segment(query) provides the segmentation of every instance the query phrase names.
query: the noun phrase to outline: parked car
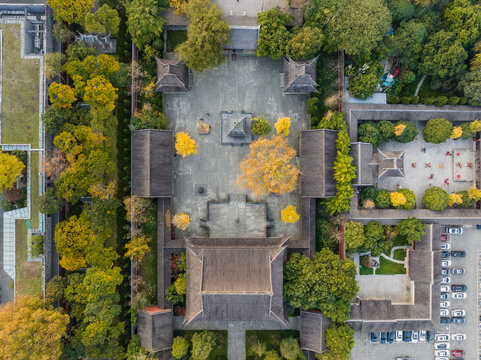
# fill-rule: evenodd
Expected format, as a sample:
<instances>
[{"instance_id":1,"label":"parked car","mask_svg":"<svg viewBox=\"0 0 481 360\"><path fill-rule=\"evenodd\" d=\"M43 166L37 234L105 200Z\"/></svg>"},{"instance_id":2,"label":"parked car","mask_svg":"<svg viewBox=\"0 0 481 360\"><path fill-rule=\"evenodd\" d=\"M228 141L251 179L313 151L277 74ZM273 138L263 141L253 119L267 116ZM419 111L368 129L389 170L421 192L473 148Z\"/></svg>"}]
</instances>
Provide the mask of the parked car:
<instances>
[{"instance_id":1,"label":"parked car","mask_svg":"<svg viewBox=\"0 0 481 360\"><path fill-rule=\"evenodd\" d=\"M442 260L442 266L445 267L450 267L451 265L451 260L447 259L448 260Z\"/></svg>"},{"instance_id":2,"label":"parked car","mask_svg":"<svg viewBox=\"0 0 481 360\"><path fill-rule=\"evenodd\" d=\"M449 284L451 281L450 277L444 277L441 279L441 283L444 284Z\"/></svg>"},{"instance_id":3,"label":"parked car","mask_svg":"<svg viewBox=\"0 0 481 360\"><path fill-rule=\"evenodd\" d=\"M464 275L466 272L465 268L453 268L452 270L452 274L459 275Z\"/></svg>"},{"instance_id":4,"label":"parked car","mask_svg":"<svg viewBox=\"0 0 481 360\"><path fill-rule=\"evenodd\" d=\"M445 357L435 357L435 360L449 360L449 358Z\"/></svg>"},{"instance_id":5,"label":"parked car","mask_svg":"<svg viewBox=\"0 0 481 360\"><path fill-rule=\"evenodd\" d=\"M396 331L396 342L401 342L403 338L403 332L401 331Z\"/></svg>"},{"instance_id":6,"label":"parked car","mask_svg":"<svg viewBox=\"0 0 481 360\"><path fill-rule=\"evenodd\" d=\"M449 251L442 251L442 256L443 260L445 258L450 258L451 256L451 252Z\"/></svg>"},{"instance_id":7,"label":"parked car","mask_svg":"<svg viewBox=\"0 0 481 360\"><path fill-rule=\"evenodd\" d=\"M452 291L457 292L463 292L467 291L467 286L465 285L461 285L455 284L457 285L452 285L451 287Z\"/></svg>"},{"instance_id":8,"label":"parked car","mask_svg":"<svg viewBox=\"0 0 481 360\"><path fill-rule=\"evenodd\" d=\"M385 332L381 332L380 341L381 344L385 344L387 339L387 333Z\"/></svg>"},{"instance_id":9,"label":"parked car","mask_svg":"<svg viewBox=\"0 0 481 360\"><path fill-rule=\"evenodd\" d=\"M466 322L466 318L463 316L456 316L451 318L451 322L454 324L464 324Z\"/></svg>"},{"instance_id":10,"label":"parked car","mask_svg":"<svg viewBox=\"0 0 481 360\"><path fill-rule=\"evenodd\" d=\"M443 292L447 292L451 291L451 288L447 285L441 285L440 287L440 291Z\"/></svg>"},{"instance_id":11,"label":"parked car","mask_svg":"<svg viewBox=\"0 0 481 360\"><path fill-rule=\"evenodd\" d=\"M442 308L446 308L450 307L450 301L441 301L440 303L440 307Z\"/></svg>"},{"instance_id":12,"label":"parked car","mask_svg":"<svg viewBox=\"0 0 481 360\"><path fill-rule=\"evenodd\" d=\"M411 331L403 331L403 342L410 342L411 340Z\"/></svg>"},{"instance_id":13,"label":"parked car","mask_svg":"<svg viewBox=\"0 0 481 360\"><path fill-rule=\"evenodd\" d=\"M453 299L466 299L467 297L467 293L463 292L456 292L454 293L453 294Z\"/></svg>"},{"instance_id":14,"label":"parked car","mask_svg":"<svg viewBox=\"0 0 481 360\"><path fill-rule=\"evenodd\" d=\"M389 331L387 334L387 342L389 343L393 343L395 338L395 332L393 331Z\"/></svg>"},{"instance_id":15,"label":"parked car","mask_svg":"<svg viewBox=\"0 0 481 360\"><path fill-rule=\"evenodd\" d=\"M418 331L412 331L412 335L411 340L413 343L417 343L418 341L419 335Z\"/></svg>"},{"instance_id":16,"label":"parked car","mask_svg":"<svg viewBox=\"0 0 481 360\"><path fill-rule=\"evenodd\" d=\"M444 232L448 234L457 234L459 235L463 233L463 228L460 226L447 226L444 228Z\"/></svg>"},{"instance_id":17,"label":"parked car","mask_svg":"<svg viewBox=\"0 0 481 360\"><path fill-rule=\"evenodd\" d=\"M442 292L440 295L440 299L442 300L446 300L450 299L450 294L446 292Z\"/></svg>"},{"instance_id":18,"label":"parked car","mask_svg":"<svg viewBox=\"0 0 481 360\"><path fill-rule=\"evenodd\" d=\"M456 309L451 311L451 316L465 316L466 313L464 309Z\"/></svg>"},{"instance_id":19,"label":"parked car","mask_svg":"<svg viewBox=\"0 0 481 360\"><path fill-rule=\"evenodd\" d=\"M449 310L445 308L441 308L440 311L440 316L449 316Z\"/></svg>"},{"instance_id":20,"label":"parked car","mask_svg":"<svg viewBox=\"0 0 481 360\"><path fill-rule=\"evenodd\" d=\"M440 324L446 325L444 324L450 324L451 322L451 318L447 317L440 317Z\"/></svg>"},{"instance_id":21,"label":"parked car","mask_svg":"<svg viewBox=\"0 0 481 360\"><path fill-rule=\"evenodd\" d=\"M435 356L441 357L445 357L449 356L449 352L445 350L435 350L434 355L435 353Z\"/></svg>"},{"instance_id":22,"label":"parked car","mask_svg":"<svg viewBox=\"0 0 481 360\"><path fill-rule=\"evenodd\" d=\"M449 243L442 243L440 249L443 250L450 250L451 248L451 244Z\"/></svg>"},{"instance_id":23,"label":"parked car","mask_svg":"<svg viewBox=\"0 0 481 360\"><path fill-rule=\"evenodd\" d=\"M427 341L430 342L434 342L435 334L435 332L430 330L428 330L426 336L427 334Z\"/></svg>"},{"instance_id":24,"label":"parked car","mask_svg":"<svg viewBox=\"0 0 481 360\"><path fill-rule=\"evenodd\" d=\"M451 251L451 256L454 257L464 257L466 256L466 252L464 251L453 251L455 250Z\"/></svg>"},{"instance_id":25,"label":"parked car","mask_svg":"<svg viewBox=\"0 0 481 360\"><path fill-rule=\"evenodd\" d=\"M419 334L419 341L422 342L426 342L426 331L420 331Z\"/></svg>"},{"instance_id":26,"label":"parked car","mask_svg":"<svg viewBox=\"0 0 481 360\"><path fill-rule=\"evenodd\" d=\"M377 343L378 341L378 334L380 333L376 332L371 332L371 343Z\"/></svg>"},{"instance_id":27,"label":"parked car","mask_svg":"<svg viewBox=\"0 0 481 360\"><path fill-rule=\"evenodd\" d=\"M434 345L434 349L439 350L446 350L450 348L450 344L447 342L443 342L445 343L435 343Z\"/></svg>"},{"instance_id":28,"label":"parked car","mask_svg":"<svg viewBox=\"0 0 481 360\"><path fill-rule=\"evenodd\" d=\"M451 353L453 357L459 358L465 355L465 351L464 350L456 349L454 351L453 349Z\"/></svg>"},{"instance_id":29,"label":"parked car","mask_svg":"<svg viewBox=\"0 0 481 360\"><path fill-rule=\"evenodd\" d=\"M452 336L452 340L459 341L463 341L467 339L466 334L462 333L458 333L460 334L453 334Z\"/></svg>"},{"instance_id":30,"label":"parked car","mask_svg":"<svg viewBox=\"0 0 481 360\"><path fill-rule=\"evenodd\" d=\"M444 234L442 235L441 236L441 241L447 241L449 240L449 236L450 235Z\"/></svg>"},{"instance_id":31,"label":"parked car","mask_svg":"<svg viewBox=\"0 0 481 360\"><path fill-rule=\"evenodd\" d=\"M448 334L436 334L435 337L435 341L438 342L446 342L450 340L450 335Z\"/></svg>"},{"instance_id":32,"label":"parked car","mask_svg":"<svg viewBox=\"0 0 481 360\"><path fill-rule=\"evenodd\" d=\"M442 268L442 272L441 273L443 276L450 275L450 269L448 268Z\"/></svg>"},{"instance_id":33,"label":"parked car","mask_svg":"<svg viewBox=\"0 0 481 360\"><path fill-rule=\"evenodd\" d=\"M396 357L395 360L411 360L411 357L407 356L403 356L405 357Z\"/></svg>"}]
</instances>

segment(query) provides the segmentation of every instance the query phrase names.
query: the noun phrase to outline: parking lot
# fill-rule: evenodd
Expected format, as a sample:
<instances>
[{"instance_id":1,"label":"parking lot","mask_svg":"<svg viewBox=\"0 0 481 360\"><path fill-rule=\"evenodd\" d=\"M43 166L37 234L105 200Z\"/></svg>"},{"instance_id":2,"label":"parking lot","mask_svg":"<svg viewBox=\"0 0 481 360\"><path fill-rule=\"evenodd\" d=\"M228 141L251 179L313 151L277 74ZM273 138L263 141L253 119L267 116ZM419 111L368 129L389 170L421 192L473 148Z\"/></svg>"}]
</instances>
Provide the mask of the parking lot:
<instances>
[{"instance_id":1,"label":"parking lot","mask_svg":"<svg viewBox=\"0 0 481 360\"><path fill-rule=\"evenodd\" d=\"M462 235L450 235L451 250L460 250L466 252L466 257L451 257L451 268L464 268L467 272L463 275L449 275L451 279L449 286L456 285L467 285L467 298L458 300L450 298L449 317L452 310L464 309L466 321L464 324L452 324L446 325L436 324L436 334L466 334L467 338L465 341L450 341L450 349L461 349L465 351L464 360L478 360L480 355L481 333L479 318L481 309L478 313L478 302L481 298L480 278L481 274L481 231L474 228L464 227ZM399 356L409 356L413 360L427 360L435 359L433 343L406 343L398 342L382 344L378 343L374 344L370 343L370 334L356 333L355 338L356 342L351 354L351 358L356 360L379 359L387 360L394 359ZM434 299L435 302L441 299Z\"/></svg>"}]
</instances>

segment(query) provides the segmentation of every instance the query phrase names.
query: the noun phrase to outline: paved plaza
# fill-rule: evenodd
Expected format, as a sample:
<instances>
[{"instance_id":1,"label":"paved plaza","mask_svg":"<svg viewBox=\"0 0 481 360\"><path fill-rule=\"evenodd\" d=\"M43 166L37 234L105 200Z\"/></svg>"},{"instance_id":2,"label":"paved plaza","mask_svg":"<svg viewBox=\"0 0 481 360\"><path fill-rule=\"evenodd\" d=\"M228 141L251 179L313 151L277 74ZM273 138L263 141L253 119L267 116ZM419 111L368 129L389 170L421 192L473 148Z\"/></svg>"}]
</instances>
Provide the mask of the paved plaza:
<instances>
[{"instance_id":1,"label":"paved plaza","mask_svg":"<svg viewBox=\"0 0 481 360\"><path fill-rule=\"evenodd\" d=\"M206 236L207 232L201 225L201 219L206 220L215 227L216 237L229 236L228 231L237 217L223 223L208 218L208 201L226 202L231 195L247 197L247 203L255 201L251 192L238 186L235 181L240 173L239 164L250 151L248 145L239 146L221 145L221 111L243 111L255 117L264 116L273 126L278 117L290 117L292 121L288 141L298 152L299 148L298 134L301 130L310 128L307 106L308 95L282 95L281 82L282 64L281 60L272 60L264 57L238 56L236 62L227 57L226 63L218 68L194 74L193 88L189 93L180 95L167 94L163 96L164 110L169 128L175 132L187 131L198 144L197 154L184 158L178 156L174 157L174 213L180 211L189 213L191 217L191 224L185 232L177 234L177 237ZM280 218L280 210L289 205L297 206L300 214L300 197L297 189L287 195L261 197L258 201L267 202L265 222L270 224L269 236L291 236L292 241L300 239L300 221L295 224L284 224ZM199 134L196 127L197 117L202 117L212 128L207 136ZM247 214L238 220L252 218L252 214ZM257 224L253 232L256 237L259 233ZM248 231L244 231L244 237L249 237ZM202 193L198 192L198 187L202 187ZM239 226L246 225L238 222Z\"/></svg>"},{"instance_id":2,"label":"paved plaza","mask_svg":"<svg viewBox=\"0 0 481 360\"><path fill-rule=\"evenodd\" d=\"M413 295L413 285L408 275L404 274L390 275L360 275L356 275L356 280L360 289L357 295L362 299L387 299L391 300L393 304L407 303L411 304Z\"/></svg>"}]
</instances>

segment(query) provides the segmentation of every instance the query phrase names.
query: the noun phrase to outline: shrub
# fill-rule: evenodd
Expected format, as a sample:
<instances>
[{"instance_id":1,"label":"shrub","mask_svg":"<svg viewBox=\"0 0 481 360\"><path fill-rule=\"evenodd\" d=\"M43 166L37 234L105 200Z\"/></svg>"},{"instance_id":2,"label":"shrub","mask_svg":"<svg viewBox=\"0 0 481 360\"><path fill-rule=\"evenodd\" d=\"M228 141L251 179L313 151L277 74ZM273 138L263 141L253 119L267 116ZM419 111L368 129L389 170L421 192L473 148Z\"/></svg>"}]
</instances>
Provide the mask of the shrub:
<instances>
[{"instance_id":1,"label":"shrub","mask_svg":"<svg viewBox=\"0 0 481 360\"><path fill-rule=\"evenodd\" d=\"M367 241L377 241L381 239L382 239L384 233L384 229L381 223L374 221L369 221L364 228L364 233Z\"/></svg>"},{"instance_id":2,"label":"shrub","mask_svg":"<svg viewBox=\"0 0 481 360\"><path fill-rule=\"evenodd\" d=\"M456 139L462 136L463 132L462 128L459 126L454 126L450 137L452 139Z\"/></svg>"},{"instance_id":3,"label":"shrub","mask_svg":"<svg viewBox=\"0 0 481 360\"><path fill-rule=\"evenodd\" d=\"M390 192L390 196L391 204L396 208L406 204L406 200L407 201L404 195L399 192Z\"/></svg>"},{"instance_id":4,"label":"shrub","mask_svg":"<svg viewBox=\"0 0 481 360\"><path fill-rule=\"evenodd\" d=\"M481 200L481 190L476 188L476 187L471 186L469 190L469 197L475 201L477 201Z\"/></svg>"},{"instance_id":5,"label":"shrub","mask_svg":"<svg viewBox=\"0 0 481 360\"><path fill-rule=\"evenodd\" d=\"M281 218L284 223L296 223L299 219L299 215L296 210L296 206L290 205L287 206L287 207L281 210Z\"/></svg>"},{"instance_id":6,"label":"shrub","mask_svg":"<svg viewBox=\"0 0 481 360\"><path fill-rule=\"evenodd\" d=\"M449 194L448 200L449 199L448 207L449 206L461 205L463 201L462 196L462 194L455 193Z\"/></svg>"},{"instance_id":7,"label":"shrub","mask_svg":"<svg viewBox=\"0 0 481 360\"><path fill-rule=\"evenodd\" d=\"M467 98L465 97L461 97L459 101L460 106L461 105L463 105L467 104Z\"/></svg>"},{"instance_id":8,"label":"shrub","mask_svg":"<svg viewBox=\"0 0 481 360\"><path fill-rule=\"evenodd\" d=\"M412 191L408 189L399 189L398 192L404 196L406 200L406 203L401 205L397 207L399 209L410 210L414 208L416 204L416 197L413 191Z\"/></svg>"},{"instance_id":9,"label":"shrub","mask_svg":"<svg viewBox=\"0 0 481 360\"><path fill-rule=\"evenodd\" d=\"M410 103L411 97L409 96L402 96L400 99L401 103L405 105L411 104Z\"/></svg>"},{"instance_id":10,"label":"shrub","mask_svg":"<svg viewBox=\"0 0 481 360\"><path fill-rule=\"evenodd\" d=\"M30 239L30 253L32 257L36 257L42 254L43 254L43 236L41 235L32 235Z\"/></svg>"},{"instance_id":11,"label":"shrub","mask_svg":"<svg viewBox=\"0 0 481 360\"><path fill-rule=\"evenodd\" d=\"M469 192L467 191L460 191L458 194L462 195L462 203L458 205L464 208L474 207L473 206L475 203L474 199L470 198L469 196Z\"/></svg>"},{"instance_id":12,"label":"shrub","mask_svg":"<svg viewBox=\"0 0 481 360\"><path fill-rule=\"evenodd\" d=\"M389 95L387 99L388 103L393 104L399 104L400 100L398 96L394 95Z\"/></svg>"},{"instance_id":13,"label":"shrub","mask_svg":"<svg viewBox=\"0 0 481 360\"><path fill-rule=\"evenodd\" d=\"M387 190L383 189L379 191L378 194L375 199L376 206L379 208L387 208L391 205L390 192Z\"/></svg>"},{"instance_id":14,"label":"shrub","mask_svg":"<svg viewBox=\"0 0 481 360\"><path fill-rule=\"evenodd\" d=\"M359 72L349 78L349 90L354 97L358 98L365 99L373 94L376 90L379 83L380 76L382 75L383 70L383 66L380 64L373 64L363 73Z\"/></svg>"},{"instance_id":15,"label":"shrub","mask_svg":"<svg viewBox=\"0 0 481 360\"><path fill-rule=\"evenodd\" d=\"M387 142L391 140L394 136L394 125L391 121L383 120L378 123L378 127L379 133L380 133L383 140Z\"/></svg>"},{"instance_id":16,"label":"shrub","mask_svg":"<svg viewBox=\"0 0 481 360\"><path fill-rule=\"evenodd\" d=\"M308 113L312 116L318 115L317 114L319 110L320 101L318 97L316 96L312 96L308 101Z\"/></svg>"},{"instance_id":17,"label":"shrub","mask_svg":"<svg viewBox=\"0 0 481 360\"><path fill-rule=\"evenodd\" d=\"M481 131L481 121L479 120L475 120L471 122L469 126L470 126L470 129L473 133Z\"/></svg>"},{"instance_id":18,"label":"shrub","mask_svg":"<svg viewBox=\"0 0 481 360\"><path fill-rule=\"evenodd\" d=\"M426 142L434 143L437 144L445 142L450 137L452 133L453 127L452 123L448 120L444 118L436 118L434 119L430 119L427 123L423 130L423 137Z\"/></svg>"},{"instance_id":19,"label":"shrub","mask_svg":"<svg viewBox=\"0 0 481 360\"><path fill-rule=\"evenodd\" d=\"M404 72L404 73L401 77L403 84L409 84L415 81L416 77L415 73L409 70L408 70Z\"/></svg>"},{"instance_id":20,"label":"shrub","mask_svg":"<svg viewBox=\"0 0 481 360\"><path fill-rule=\"evenodd\" d=\"M262 117L257 117L252 119L252 126L251 131L253 135L258 135L265 136L269 134L272 128L271 127L270 123L266 120L264 116L260 116Z\"/></svg>"},{"instance_id":21,"label":"shrub","mask_svg":"<svg viewBox=\"0 0 481 360\"><path fill-rule=\"evenodd\" d=\"M265 355L264 360L282 360L282 359L279 355L276 350L270 350L265 353Z\"/></svg>"},{"instance_id":22,"label":"shrub","mask_svg":"<svg viewBox=\"0 0 481 360\"><path fill-rule=\"evenodd\" d=\"M370 187L363 187L359 195L359 197L361 200L368 199L376 199L378 192L377 188L373 186L368 186Z\"/></svg>"},{"instance_id":23,"label":"shrub","mask_svg":"<svg viewBox=\"0 0 481 360\"><path fill-rule=\"evenodd\" d=\"M198 332L194 333L191 340L192 344L192 349L191 360L204 360L208 359L211 352L216 345L215 337L213 332L209 331Z\"/></svg>"},{"instance_id":24,"label":"shrub","mask_svg":"<svg viewBox=\"0 0 481 360\"><path fill-rule=\"evenodd\" d=\"M424 98L421 98L421 103L425 105L432 105L434 101L434 98L430 97L425 97L427 98L422 97Z\"/></svg>"},{"instance_id":25,"label":"shrub","mask_svg":"<svg viewBox=\"0 0 481 360\"><path fill-rule=\"evenodd\" d=\"M412 96L411 99L411 104L418 104L420 100L419 96Z\"/></svg>"},{"instance_id":26,"label":"shrub","mask_svg":"<svg viewBox=\"0 0 481 360\"><path fill-rule=\"evenodd\" d=\"M280 344L280 352L282 357L287 360L297 360L302 352L297 339L293 337L283 338Z\"/></svg>"},{"instance_id":27,"label":"shrub","mask_svg":"<svg viewBox=\"0 0 481 360\"><path fill-rule=\"evenodd\" d=\"M439 211L444 211L449 202L449 198L448 193L444 190L438 187L433 187L426 190L423 198L422 203L427 209Z\"/></svg>"},{"instance_id":28,"label":"shrub","mask_svg":"<svg viewBox=\"0 0 481 360\"><path fill-rule=\"evenodd\" d=\"M407 121L398 121L395 125L395 127L399 125L405 125L406 127L402 133L402 134L398 136L394 135L394 140L401 143L407 143L412 141L418 134L417 128L415 124Z\"/></svg>"},{"instance_id":29,"label":"shrub","mask_svg":"<svg viewBox=\"0 0 481 360\"><path fill-rule=\"evenodd\" d=\"M462 130L461 140L462 139L469 139L473 134L473 133L470 128L470 123L468 122L463 122L460 126Z\"/></svg>"},{"instance_id":30,"label":"shrub","mask_svg":"<svg viewBox=\"0 0 481 360\"><path fill-rule=\"evenodd\" d=\"M451 105L457 105L459 103L460 99L459 97L453 96L448 98L448 104Z\"/></svg>"},{"instance_id":31,"label":"shrub","mask_svg":"<svg viewBox=\"0 0 481 360\"><path fill-rule=\"evenodd\" d=\"M421 236L425 234L426 225L422 223L421 220L414 217L404 219L399 222L397 227L399 235L405 237L409 244L410 244L421 239Z\"/></svg>"},{"instance_id":32,"label":"shrub","mask_svg":"<svg viewBox=\"0 0 481 360\"><path fill-rule=\"evenodd\" d=\"M374 200L370 199L365 199L362 204L363 208L366 209L374 209L376 206Z\"/></svg>"},{"instance_id":33,"label":"shrub","mask_svg":"<svg viewBox=\"0 0 481 360\"><path fill-rule=\"evenodd\" d=\"M177 359L181 359L187 355L188 353L189 348L189 344L188 340L183 337L179 336L178 336L173 339L171 353L173 357Z\"/></svg>"},{"instance_id":34,"label":"shrub","mask_svg":"<svg viewBox=\"0 0 481 360\"><path fill-rule=\"evenodd\" d=\"M347 250L351 250L356 249L362 247L366 239L364 233L364 227L362 223L357 222L353 221L346 222L344 236Z\"/></svg>"},{"instance_id":35,"label":"shrub","mask_svg":"<svg viewBox=\"0 0 481 360\"><path fill-rule=\"evenodd\" d=\"M376 147L381 143L382 139L381 135L378 129L371 123L364 123L359 126L358 133L358 137L360 142L365 142L370 143L375 147Z\"/></svg>"},{"instance_id":36,"label":"shrub","mask_svg":"<svg viewBox=\"0 0 481 360\"><path fill-rule=\"evenodd\" d=\"M441 96L437 97L434 101L434 105L437 106L442 106L446 104L448 100L449 99L445 96Z\"/></svg>"}]
</instances>

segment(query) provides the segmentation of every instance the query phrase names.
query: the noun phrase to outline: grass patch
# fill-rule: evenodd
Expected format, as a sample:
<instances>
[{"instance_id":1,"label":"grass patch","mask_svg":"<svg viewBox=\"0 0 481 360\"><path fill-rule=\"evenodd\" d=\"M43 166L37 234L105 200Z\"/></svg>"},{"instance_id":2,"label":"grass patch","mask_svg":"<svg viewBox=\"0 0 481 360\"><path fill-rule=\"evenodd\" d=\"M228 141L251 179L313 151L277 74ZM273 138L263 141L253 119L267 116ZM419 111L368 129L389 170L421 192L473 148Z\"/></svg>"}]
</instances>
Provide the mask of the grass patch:
<instances>
[{"instance_id":1,"label":"grass patch","mask_svg":"<svg viewBox=\"0 0 481 360\"><path fill-rule=\"evenodd\" d=\"M398 264L390 261L381 256L380 259L380 266L376 271L376 275L387 275L400 274L404 274L407 272L406 271L403 264Z\"/></svg>"},{"instance_id":2,"label":"grass patch","mask_svg":"<svg viewBox=\"0 0 481 360\"><path fill-rule=\"evenodd\" d=\"M279 353L280 344L283 338L293 337L299 340L299 332L295 330L250 330L246 332L246 360L255 360L256 356L251 353L251 348L259 341L266 344L267 348L267 351L271 350L275 350Z\"/></svg>"},{"instance_id":3,"label":"grass patch","mask_svg":"<svg viewBox=\"0 0 481 360\"><path fill-rule=\"evenodd\" d=\"M26 220L16 220L15 241L15 264L16 272L15 276L16 288L16 295L37 295L41 294L42 288L42 280L41 278L42 272L41 262L27 262L28 248L28 239L26 225Z\"/></svg>"},{"instance_id":4,"label":"grass patch","mask_svg":"<svg viewBox=\"0 0 481 360\"><path fill-rule=\"evenodd\" d=\"M38 148L39 144L39 93L40 61L36 59L20 59L20 24L1 24L0 27L3 31L2 40L2 94L1 127L2 143L7 144L31 144L33 148Z\"/></svg>"},{"instance_id":5,"label":"grass patch","mask_svg":"<svg viewBox=\"0 0 481 360\"><path fill-rule=\"evenodd\" d=\"M227 359L227 331L223 330L216 330L211 332L215 333L214 334L216 339L216 347L212 351L209 356L209 360L222 360ZM195 333L201 331L189 330L174 330L174 337L179 336L186 338L190 342L192 337Z\"/></svg>"},{"instance_id":6,"label":"grass patch","mask_svg":"<svg viewBox=\"0 0 481 360\"><path fill-rule=\"evenodd\" d=\"M393 258L396 260L404 260L406 256L406 249L397 249L394 251Z\"/></svg>"},{"instance_id":7,"label":"grass patch","mask_svg":"<svg viewBox=\"0 0 481 360\"><path fill-rule=\"evenodd\" d=\"M392 243L390 247L388 249L384 250L383 249L383 253L390 257L391 255L391 251L393 247L404 246L410 246L405 237L401 236L396 236L392 241Z\"/></svg>"},{"instance_id":8,"label":"grass patch","mask_svg":"<svg viewBox=\"0 0 481 360\"><path fill-rule=\"evenodd\" d=\"M172 52L175 50L176 46L182 43L187 40L187 31L183 30L171 30L167 31L167 52Z\"/></svg>"},{"instance_id":9,"label":"grass patch","mask_svg":"<svg viewBox=\"0 0 481 360\"><path fill-rule=\"evenodd\" d=\"M370 255L365 255L360 257L360 263L359 274L362 275L373 275L374 271L372 268L364 267L366 266L362 265L362 260Z\"/></svg>"}]
</instances>

